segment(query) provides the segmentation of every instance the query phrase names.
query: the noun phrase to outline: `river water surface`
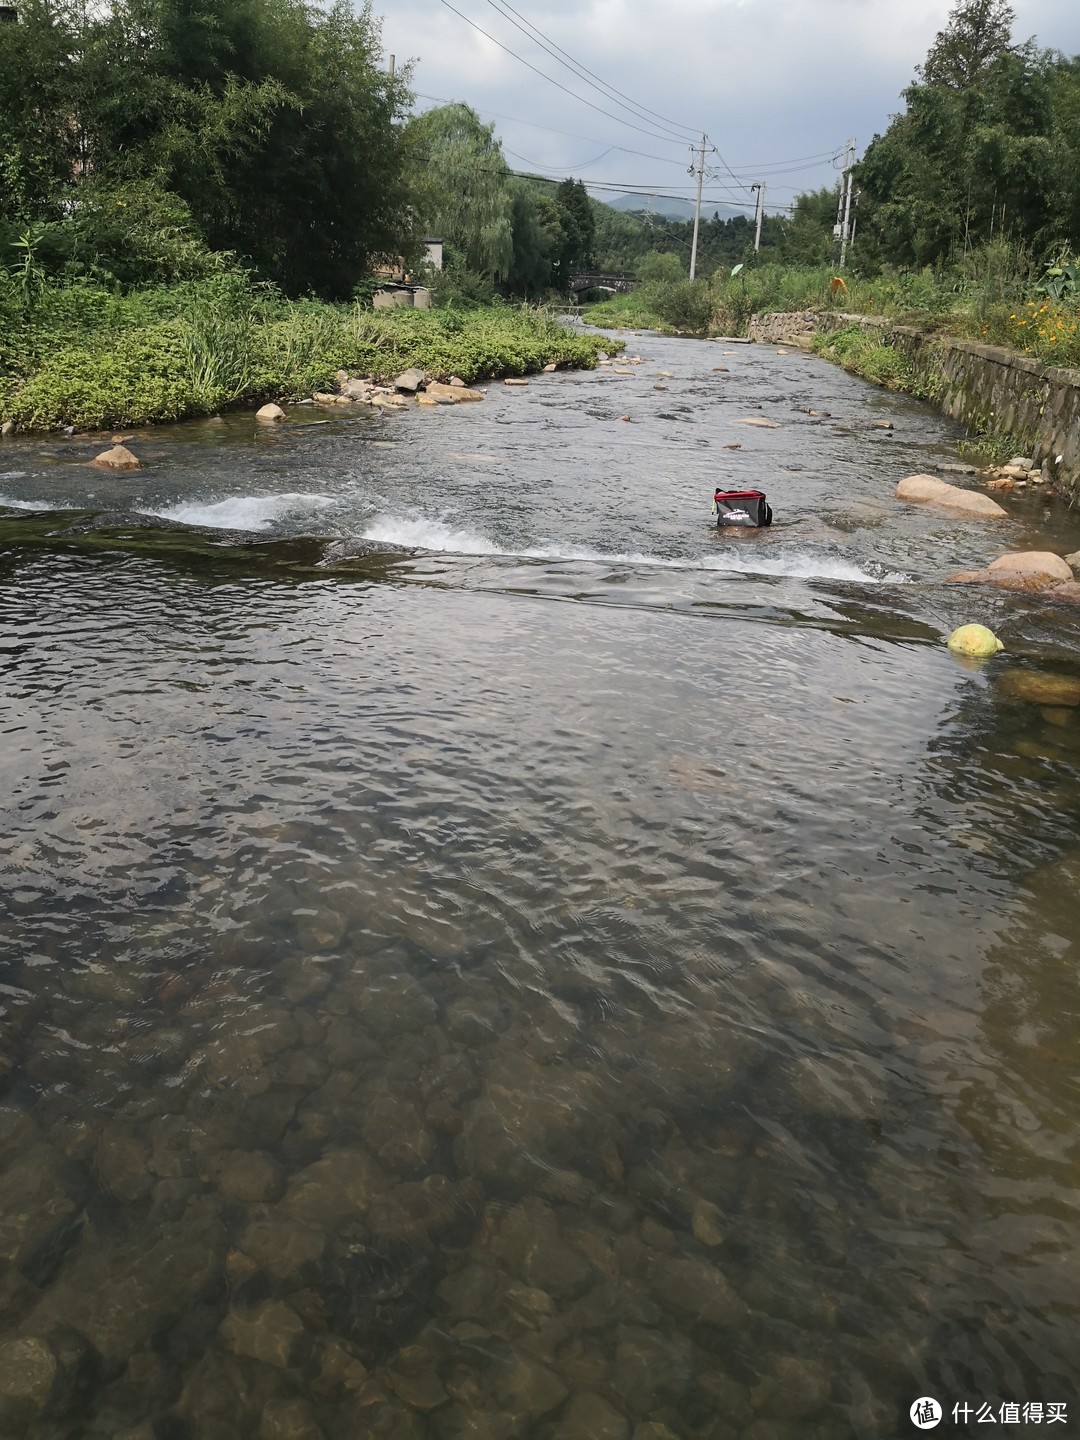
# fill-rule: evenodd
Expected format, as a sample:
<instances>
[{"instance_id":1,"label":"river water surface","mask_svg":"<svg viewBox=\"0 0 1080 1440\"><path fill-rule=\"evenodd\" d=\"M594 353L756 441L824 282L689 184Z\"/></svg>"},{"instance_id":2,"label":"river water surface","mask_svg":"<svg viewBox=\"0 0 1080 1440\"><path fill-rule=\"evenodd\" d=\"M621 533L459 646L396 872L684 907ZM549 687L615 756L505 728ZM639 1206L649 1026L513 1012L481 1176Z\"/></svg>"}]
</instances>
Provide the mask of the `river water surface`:
<instances>
[{"instance_id":1,"label":"river water surface","mask_svg":"<svg viewBox=\"0 0 1080 1440\"><path fill-rule=\"evenodd\" d=\"M1075 610L941 582L1010 548L1080 549L1077 519L1036 492L1007 499L1007 521L958 520L893 500L898 478L956 461L960 430L930 411L798 353L638 336L644 363L491 388L484 404L386 414L305 411L267 432L247 414L136 435L145 470L115 477L85 467L101 444L77 436L0 445L0 1004L0 1435L38 1440L347 1440L370 1436L491 1440L816 1440L912 1434L911 1403L935 1396L950 1431L1023 1434L1061 1408L1075 1428L1080 1236L1077 1045L1080 896L1080 721L1075 709L1016 700L1000 677L1017 668L1080 676ZM720 537L708 524L711 488L717 482L766 488L777 514L771 532ZM310 535L395 541L419 553L320 570ZM78 510L131 510L203 528L63 535ZM970 619L993 625L1007 650L967 668L941 642ZM213 541L228 527L255 532L246 546Z\"/></svg>"}]
</instances>

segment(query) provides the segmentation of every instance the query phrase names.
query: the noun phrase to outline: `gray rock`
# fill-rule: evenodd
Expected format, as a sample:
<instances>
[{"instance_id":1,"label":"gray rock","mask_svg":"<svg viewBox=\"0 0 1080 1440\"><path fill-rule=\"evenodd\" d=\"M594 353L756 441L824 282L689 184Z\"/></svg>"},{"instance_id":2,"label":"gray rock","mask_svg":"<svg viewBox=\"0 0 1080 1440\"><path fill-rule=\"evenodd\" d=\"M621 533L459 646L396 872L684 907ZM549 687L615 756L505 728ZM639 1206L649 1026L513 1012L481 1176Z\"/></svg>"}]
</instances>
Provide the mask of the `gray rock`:
<instances>
[{"instance_id":1,"label":"gray rock","mask_svg":"<svg viewBox=\"0 0 1080 1440\"><path fill-rule=\"evenodd\" d=\"M592 1117L604 1113L599 1075L583 1066L564 1063L541 1065L509 1043L507 1036L489 1064L484 1090L468 1109L461 1133L455 1143L455 1155L463 1172L500 1186L540 1188L553 1170L572 1169L578 1164L591 1164L599 1138L593 1130Z\"/></svg>"},{"instance_id":2,"label":"gray rock","mask_svg":"<svg viewBox=\"0 0 1080 1440\"><path fill-rule=\"evenodd\" d=\"M677 1401L691 1385L693 1352L690 1342L676 1336L668 1338L661 1331L634 1326L618 1326L616 1352L612 1381L613 1390L633 1412L646 1412L653 1410L661 1400Z\"/></svg>"},{"instance_id":3,"label":"gray rock","mask_svg":"<svg viewBox=\"0 0 1080 1440\"><path fill-rule=\"evenodd\" d=\"M408 369L397 376L394 383L396 390L408 393L414 393L425 383L425 372L421 369L414 367Z\"/></svg>"},{"instance_id":4,"label":"gray rock","mask_svg":"<svg viewBox=\"0 0 1080 1440\"><path fill-rule=\"evenodd\" d=\"M750 1315L749 1309L718 1268L699 1261L659 1256L650 1265L649 1278L657 1298L670 1310L679 1315L721 1327L736 1327L746 1323Z\"/></svg>"},{"instance_id":5,"label":"gray rock","mask_svg":"<svg viewBox=\"0 0 1080 1440\"><path fill-rule=\"evenodd\" d=\"M593 1393L584 1392L574 1396L560 1420L559 1427L560 1440L627 1440L630 1430L629 1423L624 1416L602 1397Z\"/></svg>"},{"instance_id":6,"label":"gray rock","mask_svg":"<svg viewBox=\"0 0 1080 1440\"><path fill-rule=\"evenodd\" d=\"M507 1018L502 1006L493 991L487 992L474 992L448 1003L445 1012L445 1024L450 1037L461 1044L471 1047L477 1047L492 1042L507 1026Z\"/></svg>"},{"instance_id":7,"label":"gray rock","mask_svg":"<svg viewBox=\"0 0 1080 1440\"><path fill-rule=\"evenodd\" d=\"M415 1105L408 1100L392 1093L384 1093L371 1100L363 1109L361 1132L364 1139L380 1162L391 1171L406 1176L418 1176L428 1171L435 1147L434 1140Z\"/></svg>"},{"instance_id":8,"label":"gray rock","mask_svg":"<svg viewBox=\"0 0 1080 1440\"><path fill-rule=\"evenodd\" d=\"M302 1320L294 1310L281 1301L269 1301L257 1306L232 1309L221 1324L219 1336L225 1348L235 1354L284 1370L300 1365L307 1359L312 1348Z\"/></svg>"},{"instance_id":9,"label":"gray rock","mask_svg":"<svg viewBox=\"0 0 1080 1440\"><path fill-rule=\"evenodd\" d=\"M268 1218L254 1220L244 1232L240 1240L240 1249L257 1263L259 1267L275 1280L294 1283L311 1275L322 1260L325 1250L326 1238L323 1232L272 1213Z\"/></svg>"},{"instance_id":10,"label":"gray rock","mask_svg":"<svg viewBox=\"0 0 1080 1440\"><path fill-rule=\"evenodd\" d=\"M450 1397L438 1373L435 1356L418 1344L402 1348L387 1371L387 1377L396 1394L411 1409L426 1412L437 1409L449 1402Z\"/></svg>"},{"instance_id":11,"label":"gray rock","mask_svg":"<svg viewBox=\"0 0 1080 1440\"><path fill-rule=\"evenodd\" d=\"M536 1420L561 1405L568 1395L567 1387L553 1370L518 1353L512 1353L510 1358L494 1367L490 1383L491 1390L498 1402L508 1411Z\"/></svg>"},{"instance_id":12,"label":"gray rock","mask_svg":"<svg viewBox=\"0 0 1080 1440\"><path fill-rule=\"evenodd\" d=\"M477 1190L470 1182L461 1184L434 1173L417 1182L407 1182L375 1198L368 1211L366 1223L372 1234L387 1239L399 1239L417 1243L440 1239L460 1244L471 1234L479 1220L482 1201Z\"/></svg>"},{"instance_id":13,"label":"gray rock","mask_svg":"<svg viewBox=\"0 0 1080 1440\"><path fill-rule=\"evenodd\" d=\"M357 1008L361 1021L371 1033L385 1039L413 1033L434 1022L438 1012L434 1001L424 988L408 973L396 973L373 978L367 981L357 995Z\"/></svg>"},{"instance_id":14,"label":"gray rock","mask_svg":"<svg viewBox=\"0 0 1080 1440\"><path fill-rule=\"evenodd\" d=\"M23 1265L38 1255L42 1246L74 1223L87 1188L78 1170L48 1144L38 1143L15 1155L0 1177L0 1259L14 1265Z\"/></svg>"},{"instance_id":15,"label":"gray rock","mask_svg":"<svg viewBox=\"0 0 1080 1440\"><path fill-rule=\"evenodd\" d=\"M222 1196L229 1201L247 1204L264 1203L278 1198L282 1189L282 1172L276 1161L267 1152L236 1150L222 1158L218 1181Z\"/></svg>"},{"instance_id":16,"label":"gray rock","mask_svg":"<svg viewBox=\"0 0 1080 1440\"><path fill-rule=\"evenodd\" d=\"M328 542L324 547L322 559L318 563L320 568L326 568L355 559L408 557L417 554L416 548L405 547L388 542L360 539Z\"/></svg>"},{"instance_id":17,"label":"gray rock","mask_svg":"<svg viewBox=\"0 0 1080 1440\"><path fill-rule=\"evenodd\" d=\"M717 1206L706 1200L698 1200L694 1206L691 1222L692 1232L694 1236L700 1243L710 1247L718 1247L724 1243L726 1236L723 1214Z\"/></svg>"},{"instance_id":18,"label":"gray rock","mask_svg":"<svg viewBox=\"0 0 1080 1440\"><path fill-rule=\"evenodd\" d=\"M148 1337L180 1319L218 1280L226 1249L227 1236L212 1207L200 1201L191 1202L182 1219L142 1233L133 1229L122 1244L108 1245L100 1235L86 1237L29 1318L33 1329L42 1332L58 1324L72 1327L109 1361L125 1361Z\"/></svg>"},{"instance_id":19,"label":"gray rock","mask_svg":"<svg viewBox=\"0 0 1080 1440\"><path fill-rule=\"evenodd\" d=\"M828 1400L831 1392L831 1374L825 1363L811 1358L788 1355L781 1355L774 1360L769 1370L750 1394L755 1411L766 1411L772 1417L793 1420L803 1420L821 1410Z\"/></svg>"},{"instance_id":20,"label":"gray rock","mask_svg":"<svg viewBox=\"0 0 1080 1440\"><path fill-rule=\"evenodd\" d=\"M122 1202L130 1203L140 1200L151 1192L156 1178L150 1167L150 1147L131 1127L115 1121L106 1128L95 1151L94 1166L99 1182L106 1191Z\"/></svg>"},{"instance_id":21,"label":"gray rock","mask_svg":"<svg viewBox=\"0 0 1080 1440\"><path fill-rule=\"evenodd\" d=\"M344 917L328 907L316 909L299 909L294 912L297 939L308 953L334 949L339 945L345 934L347 925Z\"/></svg>"},{"instance_id":22,"label":"gray rock","mask_svg":"<svg viewBox=\"0 0 1080 1440\"><path fill-rule=\"evenodd\" d=\"M260 1440L324 1440L324 1432L317 1420L311 1405L303 1398L270 1400L264 1409L259 1430Z\"/></svg>"},{"instance_id":23,"label":"gray rock","mask_svg":"<svg viewBox=\"0 0 1080 1440\"><path fill-rule=\"evenodd\" d=\"M46 1341L38 1338L15 1338L0 1344L0 1423L5 1434L14 1434L47 1412L58 1385L60 1367L56 1356Z\"/></svg>"},{"instance_id":24,"label":"gray rock","mask_svg":"<svg viewBox=\"0 0 1080 1440\"><path fill-rule=\"evenodd\" d=\"M562 1297L571 1297L581 1293L593 1278L593 1268L585 1258L562 1239L554 1212L540 1199L531 1196L507 1214L493 1246L495 1254L528 1284Z\"/></svg>"},{"instance_id":25,"label":"gray rock","mask_svg":"<svg viewBox=\"0 0 1080 1440\"><path fill-rule=\"evenodd\" d=\"M473 1263L445 1276L438 1286L438 1297L452 1317L476 1317L489 1314L494 1308L495 1298L501 1290L499 1273L492 1266Z\"/></svg>"},{"instance_id":26,"label":"gray rock","mask_svg":"<svg viewBox=\"0 0 1080 1440\"><path fill-rule=\"evenodd\" d=\"M345 1148L330 1152L292 1178L280 1207L283 1213L305 1225L327 1232L335 1230L346 1220L362 1220L373 1199L388 1188L387 1178L367 1149Z\"/></svg>"}]
</instances>

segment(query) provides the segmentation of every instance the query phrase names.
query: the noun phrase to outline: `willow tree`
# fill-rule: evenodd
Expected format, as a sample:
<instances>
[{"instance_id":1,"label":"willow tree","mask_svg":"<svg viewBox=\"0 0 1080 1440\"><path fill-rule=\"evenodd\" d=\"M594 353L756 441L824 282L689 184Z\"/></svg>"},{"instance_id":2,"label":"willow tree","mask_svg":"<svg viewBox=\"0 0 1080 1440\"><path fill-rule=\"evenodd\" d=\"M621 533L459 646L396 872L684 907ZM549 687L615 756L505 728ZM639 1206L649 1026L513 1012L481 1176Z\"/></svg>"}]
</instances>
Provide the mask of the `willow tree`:
<instances>
[{"instance_id":1,"label":"willow tree","mask_svg":"<svg viewBox=\"0 0 1080 1440\"><path fill-rule=\"evenodd\" d=\"M492 125L484 125L469 106L457 103L432 109L410 121L407 131L413 207L423 229L444 239L451 261L461 268L497 284L508 276L514 260L513 224L514 196L510 172Z\"/></svg>"}]
</instances>

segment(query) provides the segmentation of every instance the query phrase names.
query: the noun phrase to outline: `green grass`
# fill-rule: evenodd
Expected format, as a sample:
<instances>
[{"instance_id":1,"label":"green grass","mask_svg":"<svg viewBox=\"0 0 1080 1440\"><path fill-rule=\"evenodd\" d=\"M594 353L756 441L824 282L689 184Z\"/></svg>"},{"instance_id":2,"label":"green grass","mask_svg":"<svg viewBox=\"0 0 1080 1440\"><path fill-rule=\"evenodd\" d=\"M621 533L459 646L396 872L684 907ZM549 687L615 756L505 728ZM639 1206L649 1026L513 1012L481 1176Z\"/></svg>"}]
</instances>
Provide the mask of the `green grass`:
<instances>
[{"instance_id":1,"label":"green grass","mask_svg":"<svg viewBox=\"0 0 1080 1440\"><path fill-rule=\"evenodd\" d=\"M543 309L500 305L470 310L367 310L312 301L287 302L271 289L252 286L243 275L228 274L201 281L121 294L91 286L47 287L28 308L13 284L0 282L0 421L12 420L20 430L125 426L209 414L230 406L268 399L296 399L333 386L336 370L388 380L413 365L442 380L455 373L467 382L532 373L549 364L592 369L599 351L622 349L621 344L572 331Z\"/></svg>"},{"instance_id":2,"label":"green grass","mask_svg":"<svg viewBox=\"0 0 1080 1440\"><path fill-rule=\"evenodd\" d=\"M853 324L833 332L819 332L810 343L814 352L838 363L847 370L890 389L914 392L917 386L917 376L911 362L898 350L883 342L880 337Z\"/></svg>"}]
</instances>

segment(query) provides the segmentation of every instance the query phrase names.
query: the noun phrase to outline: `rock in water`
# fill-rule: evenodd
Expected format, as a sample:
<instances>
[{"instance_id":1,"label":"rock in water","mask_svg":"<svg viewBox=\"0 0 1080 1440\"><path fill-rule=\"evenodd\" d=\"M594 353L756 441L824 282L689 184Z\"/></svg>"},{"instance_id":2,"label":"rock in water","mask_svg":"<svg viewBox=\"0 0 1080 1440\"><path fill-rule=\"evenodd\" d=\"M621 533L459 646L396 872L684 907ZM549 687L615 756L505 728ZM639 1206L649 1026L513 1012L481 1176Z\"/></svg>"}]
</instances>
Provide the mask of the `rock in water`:
<instances>
[{"instance_id":1,"label":"rock in water","mask_svg":"<svg viewBox=\"0 0 1080 1440\"><path fill-rule=\"evenodd\" d=\"M275 423L286 420L285 412L277 404L268 403L260 408L256 413L256 420L261 423Z\"/></svg>"},{"instance_id":2,"label":"rock in water","mask_svg":"<svg viewBox=\"0 0 1080 1440\"><path fill-rule=\"evenodd\" d=\"M1048 582L1067 582L1073 580L1073 572L1067 561L1053 552L1026 551L1008 553L993 561L988 568L993 576L1001 572L1029 577L1045 577Z\"/></svg>"},{"instance_id":3,"label":"rock in water","mask_svg":"<svg viewBox=\"0 0 1080 1440\"><path fill-rule=\"evenodd\" d=\"M424 382L425 375L423 370L412 366L397 376L394 383L396 390L414 394Z\"/></svg>"},{"instance_id":4,"label":"rock in water","mask_svg":"<svg viewBox=\"0 0 1080 1440\"><path fill-rule=\"evenodd\" d=\"M481 401L484 397L483 392L465 387L460 384L455 385L452 380L448 385L435 382L428 385L426 393L437 398L448 398L452 401L462 402L469 401Z\"/></svg>"},{"instance_id":5,"label":"rock in water","mask_svg":"<svg viewBox=\"0 0 1080 1440\"><path fill-rule=\"evenodd\" d=\"M124 471L136 470L141 468L141 463L135 455L124 446L118 444L98 455L91 463L99 468Z\"/></svg>"},{"instance_id":6,"label":"rock in water","mask_svg":"<svg viewBox=\"0 0 1080 1440\"><path fill-rule=\"evenodd\" d=\"M949 649L964 656L987 657L1004 648L1002 642L985 626L978 624L969 624L958 628L951 633L946 643Z\"/></svg>"},{"instance_id":7,"label":"rock in water","mask_svg":"<svg viewBox=\"0 0 1080 1440\"><path fill-rule=\"evenodd\" d=\"M896 492L897 499L915 503L932 504L984 518L1006 517L1007 512L988 496L972 490L963 489L926 474L916 474L899 481Z\"/></svg>"},{"instance_id":8,"label":"rock in water","mask_svg":"<svg viewBox=\"0 0 1080 1440\"><path fill-rule=\"evenodd\" d=\"M1038 671L1008 670L999 678L999 687L1003 693L1041 706L1054 708L1080 706L1080 680L1067 676Z\"/></svg>"}]
</instances>

